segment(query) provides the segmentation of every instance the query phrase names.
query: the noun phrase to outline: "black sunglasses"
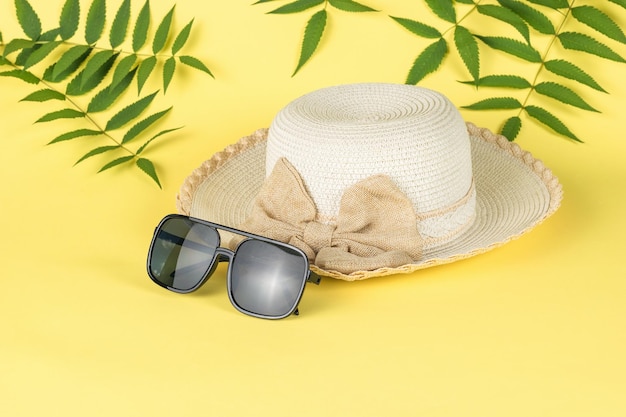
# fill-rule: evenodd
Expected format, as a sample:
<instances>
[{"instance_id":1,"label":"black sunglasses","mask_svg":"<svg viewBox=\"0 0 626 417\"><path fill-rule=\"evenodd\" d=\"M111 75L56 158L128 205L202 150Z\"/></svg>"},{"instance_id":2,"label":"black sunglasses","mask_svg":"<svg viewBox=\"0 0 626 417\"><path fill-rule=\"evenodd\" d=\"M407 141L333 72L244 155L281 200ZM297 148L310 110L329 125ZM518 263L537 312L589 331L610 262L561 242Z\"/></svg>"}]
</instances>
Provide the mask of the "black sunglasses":
<instances>
[{"instance_id":1,"label":"black sunglasses","mask_svg":"<svg viewBox=\"0 0 626 417\"><path fill-rule=\"evenodd\" d=\"M172 214L163 218L155 230L149 250L147 264L148 275L157 284L169 290L180 293L189 293L201 287L210 277L220 261L229 261L227 280L228 295L233 306L242 313L257 317L271 319L281 319L293 314L299 314L297 307L307 282L319 284L321 277L310 270L307 257L300 249L284 243L246 232L199 219L177 214ZM221 247L219 230L246 237L234 251Z\"/></svg>"}]
</instances>

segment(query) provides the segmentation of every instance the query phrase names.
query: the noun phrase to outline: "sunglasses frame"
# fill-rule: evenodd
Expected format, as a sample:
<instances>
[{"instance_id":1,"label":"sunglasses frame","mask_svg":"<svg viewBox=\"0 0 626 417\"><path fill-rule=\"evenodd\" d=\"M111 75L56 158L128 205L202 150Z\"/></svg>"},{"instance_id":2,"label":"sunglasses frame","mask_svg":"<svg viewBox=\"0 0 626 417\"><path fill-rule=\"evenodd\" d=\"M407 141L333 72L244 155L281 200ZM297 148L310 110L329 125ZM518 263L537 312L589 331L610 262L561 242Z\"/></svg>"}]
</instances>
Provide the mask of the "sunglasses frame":
<instances>
[{"instance_id":1,"label":"sunglasses frame","mask_svg":"<svg viewBox=\"0 0 626 417\"><path fill-rule=\"evenodd\" d=\"M310 269L308 258L302 250L286 243L230 227L214 223L201 219L180 214L169 214L164 217L155 228L149 248L147 260L147 272L152 281L161 287L174 292L182 294L190 293L197 290L208 281L215 271L219 263L228 261L227 280L227 290L230 302L241 313L258 318L271 319L281 319L293 315L299 315L298 305L302 297L307 282L319 285L321 277ZM270 316L246 310L239 306L233 298L232 289L232 272L233 260L240 245L251 239L260 241L286 248L300 255L305 263L305 274L302 278L299 294L296 298L293 306L287 313L277 316ZM165 223L173 219L180 219L187 220L210 227L216 230L218 238L217 246L210 264L202 277L195 286L187 290L181 290L162 283L152 273L150 266L152 262L153 251L159 233ZM221 230L230 233L246 237L234 250L219 246L222 242L222 238L219 232Z\"/></svg>"}]
</instances>

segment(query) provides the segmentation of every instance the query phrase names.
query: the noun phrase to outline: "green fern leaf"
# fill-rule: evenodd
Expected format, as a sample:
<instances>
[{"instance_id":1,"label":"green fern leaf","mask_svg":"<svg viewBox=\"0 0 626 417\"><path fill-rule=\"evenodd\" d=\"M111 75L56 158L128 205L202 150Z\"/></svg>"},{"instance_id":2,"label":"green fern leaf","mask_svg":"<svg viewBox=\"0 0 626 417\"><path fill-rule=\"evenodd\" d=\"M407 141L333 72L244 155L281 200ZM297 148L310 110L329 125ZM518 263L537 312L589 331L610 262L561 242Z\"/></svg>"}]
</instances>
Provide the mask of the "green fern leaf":
<instances>
[{"instance_id":1,"label":"green fern leaf","mask_svg":"<svg viewBox=\"0 0 626 417\"><path fill-rule=\"evenodd\" d=\"M592 107L586 102L576 93L567 87L557 83L551 82L543 82L538 84L534 87L536 92L543 95L553 98L566 104L586 110L595 112L599 111Z\"/></svg>"},{"instance_id":2,"label":"green fern leaf","mask_svg":"<svg viewBox=\"0 0 626 417\"><path fill-rule=\"evenodd\" d=\"M71 80L66 89L66 94L74 96L85 94L91 91L99 85L103 81L113 65L118 55L114 54L102 65L98 67L96 71L90 74L85 73L87 68L78 73L78 75Z\"/></svg>"},{"instance_id":3,"label":"green fern leaf","mask_svg":"<svg viewBox=\"0 0 626 417\"><path fill-rule=\"evenodd\" d=\"M158 138L167 134L173 132L182 128L183 127L176 127L178 128L174 128L161 131L153 136L148 140L136 151L136 155L140 155L147 147L149 144Z\"/></svg>"},{"instance_id":4,"label":"green fern leaf","mask_svg":"<svg viewBox=\"0 0 626 417\"><path fill-rule=\"evenodd\" d=\"M574 140L578 142L583 142L573 133L555 116L548 111L540 107L530 105L525 107L526 113L532 118L536 120L558 133L569 138Z\"/></svg>"},{"instance_id":5,"label":"green fern leaf","mask_svg":"<svg viewBox=\"0 0 626 417\"><path fill-rule=\"evenodd\" d=\"M118 80L114 85L113 82L94 96L90 102L87 109L87 113L93 113L103 111L109 108L131 84L137 69L134 69L128 73L120 80Z\"/></svg>"},{"instance_id":6,"label":"green fern leaf","mask_svg":"<svg viewBox=\"0 0 626 417\"><path fill-rule=\"evenodd\" d=\"M173 43L172 48L172 55L176 55L183 47L187 41L189 37L194 20L192 19L181 31L176 37Z\"/></svg>"},{"instance_id":7,"label":"green fern leaf","mask_svg":"<svg viewBox=\"0 0 626 417\"><path fill-rule=\"evenodd\" d=\"M446 21L452 23L456 23L456 12L452 0L425 0L428 6L437 16Z\"/></svg>"},{"instance_id":8,"label":"green fern leaf","mask_svg":"<svg viewBox=\"0 0 626 417\"><path fill-rule=\"evenodd\" d=\"M77 110L67 108L69 109L64 109L48 113L37 120L35 123L40 123L52 121L60 119L67 119L84 117L86 114Z\"/></svg>"},{"instance_id":9,"label":"green fern leaf","mask_svg":"<svg viewBox=\"0 0 626 417\"><path fill-rule=\"evenodd\" d=\"M317 12L311 16L306 26L302 43L299 60L296 68L292 75L293 77L311 57L315 51L322 37L326 25L327 17L327 13L325 9Z\"/></svg>"},{"instance_id":10,"label":"green fern leaf","mask_svg":"<svg viewBox=\"0 0 626 417\"><path fill-rule=\"evenodd\" d=\"M84 88L86 82L92 79L93 76L112 60L115 61L118 55L111 50L103 50L93 55L86 64L82 72L81 83L81 88Z\"/></svg>"},{"instance_id":11,"label":"green fern leaf","mask_svg":"<svg viewBox=\"0 0 626 417\"><path fill-rule=\"evenodd\" d=\"M576 50L584 52L617 62L626 63L626 60L607 46L588 35L576 32L561 32L557 36L562 45L565 49Z\"/></svg>"},{"instance_id":12,"label":"green fern leaf","mask_svg":"<svg viewBox=\"0 0 626 417\"><path fill-rule=\"evenodd\" d=\"M148 128L155 123L164 116L170 111L172 107L165 110L154 114L142 120L129 129L123 138L121 143L124 144L132 140L138 136Z\"/></svg>"},{"instance_id":13,"label":"green fern leaf","mask_svg":"<svg viewBox=\"0 0 626 417\"><path fill-rule=\"evenodd\" d=\"M527 0L530 2L536 4L541 5L552 8L552 9L557 10L563 8L568 8L569 6L568 0Z\"/></svg>"},{"instance_id":14,"label":"green fern leaf","mask_svg":"<svg viewBox=\"0 0 626 417\"><path fill-rule=\"evenodd\" d=\"M75 34L77 30L79 25L80 13L80 5L79 0L66 0L62 9L61 15L59 21L59 33L62 40L67 40L71 38Z\"/></svg>"},{"instance_id":15,"label":"green fern leaf","mask_svg":"<svg viewBox=\"0 0 626 417\"><path fill-rule=\"evenodd\" d=\"M198 59L192 56L188 56L184 55L185 56L179 56L179 60L181 63L186 65L204 72L213 77L213 75L209 69Z\"/></svg>"},{"instance_id":16,"label":"green fern leaf","mask_svg":"<svg viewBox=\"0 0 626 417\"><path fill-rule=\"evenodd\" d=\"M469 30L462 26L458 25L457 24L454 35L454 39L456 47L466 67L474 80L478 80L479 76L480 60L478 45L474 37Z\"/></svg>"},{"instance_id":17,"label":"green fern leaf","mask_svg":"<svg viewBox=\"0 0 626 417\"><path fill-rule=\"evenodd\" d=\"M155 181L159 188L162 188L161 184L158 177L156 170L153 164L150 160L144 158L140 158L136 161L136 165L153 180Z\"/></svg>"},{"instance_id":18,"label":"green fern leaf","mask_svg":"<svg viewBox=\"0 0 626 417\"><path fill-rule=\"evenodd\" d=\"M128 155L130 156L126 156L118 158L104 165L98 172L102 172L116 166L132 160L133 158L134 160L135 155Z\"/></svg>"},{"instance_id":19,"label":"green fern leaf","mask_svg":"<svg viewBox=\"0 0 626 417\"><path fill-rule=\"evenodd\" d=\"M532 87L531 83L524 78L520 76L514 75L491 75L480 78L476 81L464 81L461 83L466 84L475 85L479 87L511 88L514 89L526 89Z\"/></svg>"},{"instance_id":20,"label":"green fern leaf","mask_svg":"<svg viewBox=\"0 0 626 417\"><path fill-rule=\"evenodd\" d=\"M87 58L91 53L92 49L90 47L82 45L79 45L69 48L54 65L50 78L44 77L44 79L56 82L62 81L64 79L76 70Z\"/></svg>"},{"instance_id":21,"label":"green fern leaf","mask_svg":"<svg viewBox=\"0 0 626 417\"><path fill-rule=\"evenodd\" d=\"M517 14L523 19L532 27L541 33L546 34L554 35L556 31L550 19L544 14L538 10L519 1L513 0L497 0L501 5L511 10Z\"/></svg>"},{"instance_id":22,"label":"green fern leaf","mask_svg":"<svg viewBox=\"0 0 626 417\"><path fill-rule=\"evenodd\" d=\"M55 90L49 89L42 89L30 94L21 100L19 101L42 102L53 100L57 100L64 101L66 97L65 95Z\"/></svg>"},{"instance_id":23,"label":"green fern leaf","mask_svg":"<svg viewBox=\"0 0 626 417\"><path fill-rule=\"evenodd\" d=\"M267 13L270 14L285 14L296 13L301 12L324 3L325 0L297 0L287 4Z\"/></svg>"},{"instance_id":24,"label":"green fern leaf","mask_svg":"<svg viewBox=\"0 0 626 417\"><path fill-rule=\"evenodd\" d=\"M174 12L175 6L170 9L159 25L156 32L154 37L152 46L152 50L155 55L161 51L164 47L166 43L168 38Z\"/></svg>"},{"instance_id":25,"label":"green fern leaf","mask_svg":"<svg viewBox=\"0 0 626 417\"><path fill-rule=\"evenodd\" d=\"M415 60L407 76L406 84L417 84L425 77L429 74L437 70L443 61L448 51L448 47L445 39L442 38L426 47Z\"/></svg>"},{"instance_id":26,"label":"green fern leaf","mask_svg":"<svg viewBox=\"0 0 626 417\"><path fill-rule=\"evenodd\" d=\"M136 61L137 55L132 54L125 57L119 61L115 68L113 75L111 86L113 88L130 73Z\"/></svg>"},{"instance_id":27,"label":"green fern leaf","mask_svg":"<svg viewBox=\"0 0 626 417\"><path fill-rule=\"evenodd\" d=\"M583 84L602 92L607 92L588 74L583 70L570 62L563 60L551 60L544 63L545 68L551 72L558 75Z\"/></svg>"},{"instance_id":28,"label":"green fern leaf","mask_svg":"<svg viewBox=\"0 0 626 417\"><path fill-rule=\"evenodd\" d=\"M461 107L470 110L498 110L519 109L523 107L521 102L515 98L509 97L495 97L482 100L467 106L463 106Z\"/></svg>"},{"instance_id":29,"label":"green fern leaf","mask_svg":"<svg viewBox=\"0 0 626 417\"><path fill-rule=\"evenodd\" d=\"M626 0L608 0L611 2L620 6L625 9L626 9Z\"/></svg>"},{"instance_id":30,"label":"green fern leaf","mask_svg":"<svg viewBox=\"0 0 626 417\"><path fill-rule=\"evenodd\" d=\"M120 148L118 145L107 145L109 146L104 146L98 147L88 152L75 162L74 166L87 159L94 156Z\"/></svg>"},{"instance_id":31,"label":"green fern leaf","mask_svg":"<svg viewBox=\"0 0 626 417\"><path fill-rule=\"evenodd\" d=\"M352 0L329 0L329 3L334 7L341 10L351 12L366 12L377 11L375 9Z\"/></svg>"},{"instance_id":32,"label":"green fern leaf","mask_svg":"<svg viewBox=\"0 0 626 417\"><path fill-rule=\"evenodd\" d=\"M24 33L32 40L38 40L42 32L41 20L31 5L27 0L15 0L15 7L18 21Z\"/></svg>"},{"instance_id":33,"label":"green fern leaf","mask_svg":"<svg viewBox=\"0 0 626 417\"><path fill-rule=\"evenodd\" d=\"M106 124L105 131L111 131L120 128L137 117L151 104L157 93L157 92L140 99L116 113Z\"/></svg>"},{"instance_id":34,"label":"green fern leaf","mask_svg":"<svg viewBox=\"0 0 626 417\"><path fill-rule=\"evenodd\" d=\"M420 22L404 18L390 16L391 18L411 32L421 37L435 39L440 38L444 35L437 29L433 27Z\"/></svg>"},{"instance_id":35,"label":"green fern leaf","mask_svg":"<svg viewBox=\"0 0 626 417\"><path fill-rule=\"evenodd\" d=\"M124 41L126 37L128 26L130 19L130 7L131 5L130 0L124 0L120 6L116 14L110 30L109 37L109 42L112 48L116 48L121 45Z\"/></svg>"},{"instance_id":36,"label":"green fern leaf","mask_svg":"<svg viewBox=\"0 0 626 417\"><path fill-rule=\"evenodd\" d=\"M23 65L24 69L27 69L35 65L40 62L48 56L52 51L58 47L62 43L59 41L54 41L43 44L38 48L32 52Z\"/></svg>"},{"instance_id":37,"label":"green fern leaf","mask_svg":"<svg viewBox=\"0 0 626 417\"><path fill-rule=\"evenodd\" d=\"M489 37L476 35L476 37L492 48L499 50L530 62L537 63L541 63L541 56L539 52L530 45L511 38L499 37Z\"/></svg>"},{"instance_id":38,"label":"green fern leaf","mask_svg":"<svg viewBox=\"0 0 626 417\"><path fill-rule=\"evenodd\" d=\"M138 70L137 76L138 88L138 92L140 93L145 83L155 67L158 59L154 56L150 56L142 61L139 65Z\"/></svg>"},{"instance_id":39,"label":"green fern leaf","mask_svg":"<svg viewBox=\"0 0 626 417\"><path fill-rule=\"evenodd\" d=\"M106 0L93 0L88 12L86 23L85 38L87 44L92 45L98 41L102 35L106 17Z\"/></svg>"},{"instance_id":40,"label":"green fern leaf","mask_svg":"<svg viewBox=\"0 0 626 417\"><path fill-rule=\"evenodd\" d=\"M176 67L176 62L175 57L172 56L165 61L163 68L163 82L164 94L166 93L169 86L172 80Z\"/></svg>"},{"instance_id":41,"label":"green fern leaf","mask_svg":"<svg viewBox=\"0 0 626 417\"><path fill-rule=\"evenodd\" d=\"M50 42L56 40L60 33L60 29L59 28L55 28L47 31L41 34L38 40L39 43L48 42Z\"/></svg>"},{"instance_id":42,"label":"green fern leaf","mask_svg":"<svg viewBox=\"0 0 626 417\"><path fill-rule=\"evenodd\" d=\"M481 14L486 15L506 23L510 25L518 31L523 36L528 44L530 41L530 33L529 28L525 21L514 12L506 8L495 5L477 5L477 11Z\"/></svg>"},{"instance_id":43,"label":"green fern leaf","mask_svg":"<svg viewBox=\"0 0 626 417\"><path fill-rule=\"evenodd\" d=\"M77 138L81 137L101 135L103 132L95 130L89 129L78 129L58 136L54 139L48 143L48 145Z\"/></svg>"},{"instance_id":44,"label":"green fern leaf","mask_svg":"<svg viewBox=\"0 0 626 417\"><path fill-rule=\"evenodd\" d=\"M35 75L28 71L20 69L13 70L0 72L0 76L4 77L8 77L17 78L30 84L38 84L41 80Z\"/></svg>"},{"instance_id":45,"label":"green fern leaf","mask_svg":"<svg viewBox=\"0 0 626 417\"><path fill-rule=\"evenodd\" d=\"M521 117L515 116L508 119L504 124L500 132L500 134L506 137L510 141L514 141L518 135L521 129L522 124Z\"/></svg>"},{"instance_id":46,"label":"green fern leaf","mask_svg":"<svg viewBox=\"0 0 626 417\"><path fill-rule=\"evenodd\" d=\"M612 39L622 43L626 43L626 37L617 23L602 11L592 6L585 5L572 8L571 13L574 18L580 22L603 34Z\"/></svg>"},{"instance_id":47,"label":"green fern leaf","mask_svg":"<svg viewBox=\"0 0 626 417\"><path fill-rule=\"evenodd\" d=\"M455 0L457 3L466 4L474 5L474 1L472 0Z\"/></svg>"},{"instance_id":48,"label":"green fern leaf","mask_svg":"<svg viewBox=\"0 0 626 417\"><path fill-rule=\"evenodd\" d=\"M137 52L144 46L146 42L151 19L150 14L150 9L149 0L146 0L138 15L133 32L132 45L133 51Z\"/></svg>"},{"instance_id":49,"label":"green fern leaf","mask_svg":"<svg viewBox=\"0 0 626 417\"><path fill-rule=\"evenodd\" d=\"M25 39L14 39L7 43L4 48L3 54L4 58L12 53L20 50L33 48L37 44L34 41Z\"/></svg>"}]
</instances>

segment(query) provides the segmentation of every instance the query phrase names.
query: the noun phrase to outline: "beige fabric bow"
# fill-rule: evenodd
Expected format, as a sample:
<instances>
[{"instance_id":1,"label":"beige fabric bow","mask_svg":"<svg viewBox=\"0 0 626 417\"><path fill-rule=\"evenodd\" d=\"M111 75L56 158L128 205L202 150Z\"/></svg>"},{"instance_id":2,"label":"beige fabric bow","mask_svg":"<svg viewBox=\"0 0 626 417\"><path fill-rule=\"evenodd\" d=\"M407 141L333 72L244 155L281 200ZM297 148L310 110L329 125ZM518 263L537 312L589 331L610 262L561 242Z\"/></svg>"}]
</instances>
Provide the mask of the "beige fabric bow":
<instances>
[{"instance_id":1,"label":"beige fabric bow","mask_svg":"<svg viewBox=\"0 0 626 417\"><path fill-rule=\"evenodd\" d=\"M317 209L298 172L284 157L277 161L271 174L265 181L254 203L250 217L240 225L240 229L288 243L303 250L311 262L322 269L338 271L345 274L388 267L396 267L414 262L420 257L423 244L417 228L417 220L411 202L387 175L376 175L365 179L348 188L342 197L336 224L326 224L316 221Z\"/></svg>"}]
</instances>

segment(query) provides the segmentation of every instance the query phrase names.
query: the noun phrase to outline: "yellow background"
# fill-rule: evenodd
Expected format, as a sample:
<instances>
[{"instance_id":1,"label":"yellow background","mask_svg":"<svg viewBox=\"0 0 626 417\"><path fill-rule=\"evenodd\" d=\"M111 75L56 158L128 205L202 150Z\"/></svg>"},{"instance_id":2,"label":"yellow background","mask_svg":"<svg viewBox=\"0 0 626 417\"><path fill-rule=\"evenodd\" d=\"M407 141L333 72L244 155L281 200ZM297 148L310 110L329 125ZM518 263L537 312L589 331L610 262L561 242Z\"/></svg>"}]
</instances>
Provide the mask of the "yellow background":
<instances>
[{"instance_id":1,"label":"yellow background","mask_svg":"<svg viewBox=\"0 0 626 417\"><path fill-rule=\"evenodd\" d=\"M301 316L279 321L259 320L242 315L229 305L223 268L197 293L184 296L162 290L147 279L144 263L153 228L163 215L175 211L175 196L182 181L201 161L256 129L268 126L278 109L308 91L334 84L362 81L403 82L416 54L427 44L392 21L388 15L424 20L445 29L418 1L363 0L383 12L357 15L333 10L323 42L313 59L292 79L301 36L309 12L290 16L265 15L275 4L251 6L252 0L213 1L177 0L175 19L177 29L195 17L194 30L185 51L204 60L216 76L215 80L187 68L176 75L167 96L159 95L155 109L175 106L164 127L186 126L149 150L146 156L157 162L164 188L161 192L146 175L125 166L95 175L106 159L97 159L72 167L76 159L90 148L85 139L45 147L51 136L71 129L74 122L32 123L52 106L18 101L37 88L12 79L0 79L0 415L8 417L35 416L391 416L626 416L626 220L624 110L626 103L625 65L579 55L574 60L595 76L611 95L577 87L601 114L553 107L586 143L580 145L556 136L527 120L518 143L552 168L565 188L562 209L533 232L498 249L471 259L414 273L353 283L324 279L320 286L308 286L300 306ZM460 66L451 64L421 84L442 91L460 106L488 96L492 92L476 91L455 81L467 78ZM22 35L14 20L12 0L0 0L0 27L6 40ZM48 29L54 24L61 10L62 0L30 0ZM465 118L495 130L504 118L500 112L462 112ZM519 60L484 60L484 73L514 72ZM173 3L152 1L153 19L160 19ZM120 2L109 1L110 17ZM625 47L608 43L625 57ZM623 11L618 23L626 25Z\"/></svg>"}]
</instances>

